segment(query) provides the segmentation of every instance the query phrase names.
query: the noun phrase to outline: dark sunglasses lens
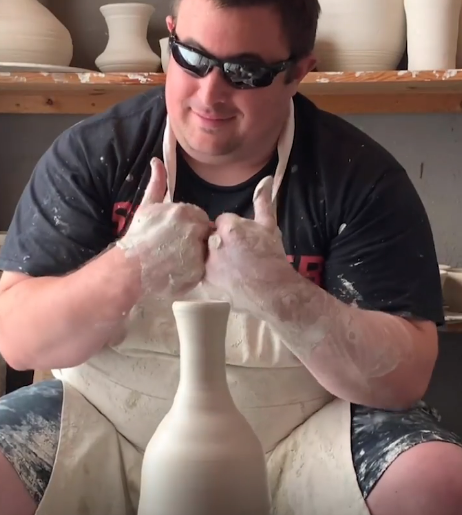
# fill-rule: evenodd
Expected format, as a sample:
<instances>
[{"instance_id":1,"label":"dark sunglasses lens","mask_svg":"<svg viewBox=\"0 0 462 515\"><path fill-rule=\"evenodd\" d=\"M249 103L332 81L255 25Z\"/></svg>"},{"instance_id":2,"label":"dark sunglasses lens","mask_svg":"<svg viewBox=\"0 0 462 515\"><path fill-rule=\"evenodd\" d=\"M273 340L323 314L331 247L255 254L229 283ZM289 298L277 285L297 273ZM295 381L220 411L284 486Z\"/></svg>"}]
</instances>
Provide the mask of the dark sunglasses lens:
<instances>
[{"instance_id":1,"label":"dark sunglasses lens","mask_svg":"<svg viewBox=\"0 0 462 515\"><path fill-rule=\"evenodd\" d=\"M250 63L221 62L221 67L225 78L234 88L241 89L248 89L266 87L272 84L275 74L273 70ZM172 56L179 66L196 76L202 78L206 76L211 70L213 66L218 66L219 60L215 61L205 56L198 50L183 45L175 40L171 40L170 46Z\"/></svg>"},{"instance_id":2,"label":"dark sunglasses lens","mask_svg":"<svg viewBox=\"0 0 462 515\"><path fill-rule=\"evenodd\" d=\"M173 57L180 66L194 74L200 77L204 77L209 72L211 64L210 60L199 53L174 42L171 47Z\"/></svg>"},{"instance_id":3,"label":"dark sunglasses lens","mask_svg":"<svg viewBox=\"0 0 462 515\"><path fill-rule=\"evenodd\" d=\"M250 88L256 88L269 86L272 83L274 76L272 72L266 69L257 66L249 65L243 65L232 63L224 63L223 70L228 80L235 86L243 89Z\"/></svg>"}]
</instances>

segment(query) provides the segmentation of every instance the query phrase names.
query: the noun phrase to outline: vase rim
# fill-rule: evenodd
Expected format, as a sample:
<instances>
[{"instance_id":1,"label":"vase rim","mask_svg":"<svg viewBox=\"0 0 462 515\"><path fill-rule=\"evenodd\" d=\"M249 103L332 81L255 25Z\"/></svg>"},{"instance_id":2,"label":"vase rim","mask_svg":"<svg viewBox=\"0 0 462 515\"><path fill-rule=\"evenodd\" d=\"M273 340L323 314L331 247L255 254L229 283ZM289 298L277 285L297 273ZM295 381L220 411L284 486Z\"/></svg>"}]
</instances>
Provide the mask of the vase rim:
<instances>
[{"instance_id":1,"label":"vase rim","mask_svg":"<svg viewBox=\"0 0 462 515\"><path fill-rule=\"evenodd\" d=\"M175 301L171 304L177 308L203 307L217 306L229 306L230 304L229 302L222 300L203 300L197 299L199 300L183 300Z\"/></svg>"},{"instance_id":2,"label":"vase rim","mask_svg":"<svg viewBox=\"0 0 462 515\"><path fill-rule=\"evenodd\" d=\"M155 12L156 8L150 4L139 2L126 2L124 3L113 3L107 4L100 6L100 10L102 13L107 12L113 10L117 10L120 8L123 10L127 8L131 8L144 9L147 11Z\"/></svg>"}]
</instances>

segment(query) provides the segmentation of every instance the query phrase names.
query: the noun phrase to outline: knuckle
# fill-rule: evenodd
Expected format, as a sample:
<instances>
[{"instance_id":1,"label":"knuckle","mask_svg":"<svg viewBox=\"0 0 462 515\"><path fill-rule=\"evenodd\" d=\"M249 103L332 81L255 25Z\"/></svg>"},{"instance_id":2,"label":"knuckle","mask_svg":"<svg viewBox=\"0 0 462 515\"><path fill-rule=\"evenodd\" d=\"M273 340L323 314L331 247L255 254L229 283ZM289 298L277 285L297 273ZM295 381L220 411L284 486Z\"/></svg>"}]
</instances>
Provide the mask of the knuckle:
<instances>
[{"instance_id":1,"label":"knuckle","mask_svg":"<svg viewBox=\"0 0 462 515\"><path fill-rule=\"evenodd\" d=\"M217 218L216 225L217 230L220 234L229 233L236 229L238 218L234 214L226 213Z\"/></svg>"},{"instance_id":2,"label":"knuckle","mask_svg":"<svg viewBox=\"0 0 462 515\"><path fill-rule=\"evenodd\" d=\"M179 218L186 219L190 221L200 222L205 223L209 223L208 217L202 209L197 206L191 204L181 203L176 204L172 204L174 210Z\"/></svg>"}]
</instances>

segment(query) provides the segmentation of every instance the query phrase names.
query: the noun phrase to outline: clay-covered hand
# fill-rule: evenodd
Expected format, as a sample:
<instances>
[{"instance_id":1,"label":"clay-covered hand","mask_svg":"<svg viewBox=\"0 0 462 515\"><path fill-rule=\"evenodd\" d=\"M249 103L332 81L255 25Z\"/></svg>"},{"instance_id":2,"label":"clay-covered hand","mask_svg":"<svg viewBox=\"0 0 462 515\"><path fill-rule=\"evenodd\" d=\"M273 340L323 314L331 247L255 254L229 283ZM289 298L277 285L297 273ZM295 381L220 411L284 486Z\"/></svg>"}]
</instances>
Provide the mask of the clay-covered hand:
<instances>
[{"instance_id":1,"label":"clay-covered hand","mask_svg":"<svg viewBox=\"0 0 462 515\"><path fill-rule=\"evenodd\" d=\"M205 271L205 260L207 249L207 239L210 233L209 219L206 213L197 206L181 203L163 202L166 190L166 171L162 162L154 158L151 162L151 177L143 198L134 216L127 233L117 242L117 246L125 251L127 258L136 258L137 264L140 268L143 294L153 294L162 298L173 298L183 294L194 287L203 279Z\"/></svg>"},{"instance_id":2,"label":"clay-covered hand","mask_svg":"<svg viewBox=\"0 0 462 515\"><path fill-rule=\"evenodd\" d=\"M260 317L267 308L278 286L283 287L288 278L293 279L294 270L287 260L283 246L280 230L277 225L274 207L271 197L272 187L272 177L266 177L258 184L254 194L254 220L245 219L233 214L226 213L218 217L215 222L216 230L208 239L209 253L206 264L206 275L203 283L210 296L229 301L234 310L247 312Z\"/></svg>"}]
</instances>

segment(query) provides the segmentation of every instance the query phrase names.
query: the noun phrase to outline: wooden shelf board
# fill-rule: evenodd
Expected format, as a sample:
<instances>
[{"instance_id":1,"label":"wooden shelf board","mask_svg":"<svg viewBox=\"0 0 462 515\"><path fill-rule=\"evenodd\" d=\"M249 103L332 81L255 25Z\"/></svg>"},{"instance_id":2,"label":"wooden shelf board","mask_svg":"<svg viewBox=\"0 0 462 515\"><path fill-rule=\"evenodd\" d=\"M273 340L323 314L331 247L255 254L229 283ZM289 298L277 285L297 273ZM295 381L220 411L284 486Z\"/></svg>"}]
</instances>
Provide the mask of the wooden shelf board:
<instances>
[{"instance_id":1,"label":"wooden shelf board","mask_svg":"<svg viewBox=\"0 0 462 515\"><path fill-rule=\"evenodd\" d=\"M446 329L445 330L446 332L457 333L462 333L462 322L458 322L456 323L450 323L446 325Z\"/></svg>"},{"instance_id":2,"label":"wooden shelf board","mask_svg":"<svg viewBox=\"0 0 462 515\"><path fill-rule=\"evenodd\" d=\"M307 75L298 89L323 109L339 114L396 113L457 113L462 111L462 70L435 71L337 72L320 73L314 72ZM76 114L85 115L101 112L116 103L165 83L165 75L157 73L104 74L95 72L83 73L4 73L0 74L0 113L27 114Z\"/></svg>"}]
</instances>

